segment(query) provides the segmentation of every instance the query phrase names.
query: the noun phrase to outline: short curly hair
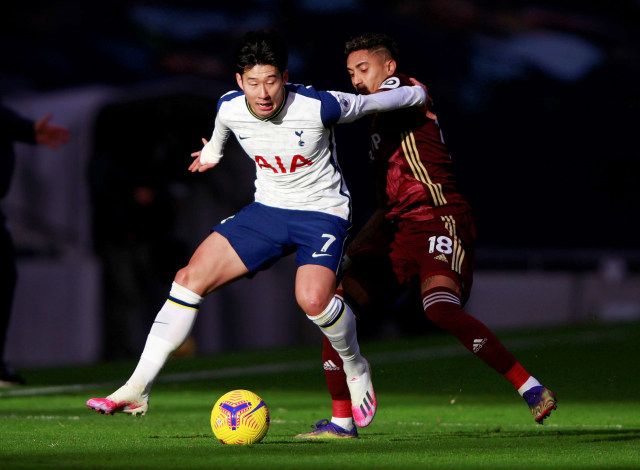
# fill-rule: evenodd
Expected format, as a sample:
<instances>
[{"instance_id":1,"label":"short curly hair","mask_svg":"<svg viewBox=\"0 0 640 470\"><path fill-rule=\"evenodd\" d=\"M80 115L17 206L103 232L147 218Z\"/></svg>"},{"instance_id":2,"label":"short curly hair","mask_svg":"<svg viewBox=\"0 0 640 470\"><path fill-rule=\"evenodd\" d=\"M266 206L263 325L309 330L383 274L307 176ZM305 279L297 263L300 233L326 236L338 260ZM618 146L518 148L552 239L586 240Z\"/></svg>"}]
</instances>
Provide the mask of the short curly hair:
<instances>
[{"instance_id":1,"label":"short curly hair","mask_svg":"<svg viewBox=\"0 0 640 470\"><path fill-rule=\"evenodd\" d=\"M378 33L365 33L346 42L345 47L345 54L348 55L356 51L362 50L375 51L373 52L382 51L386 52L391 59L396 60L398 53L398 49L395 41L389 35Z\"/></svg>"}]
</instances>

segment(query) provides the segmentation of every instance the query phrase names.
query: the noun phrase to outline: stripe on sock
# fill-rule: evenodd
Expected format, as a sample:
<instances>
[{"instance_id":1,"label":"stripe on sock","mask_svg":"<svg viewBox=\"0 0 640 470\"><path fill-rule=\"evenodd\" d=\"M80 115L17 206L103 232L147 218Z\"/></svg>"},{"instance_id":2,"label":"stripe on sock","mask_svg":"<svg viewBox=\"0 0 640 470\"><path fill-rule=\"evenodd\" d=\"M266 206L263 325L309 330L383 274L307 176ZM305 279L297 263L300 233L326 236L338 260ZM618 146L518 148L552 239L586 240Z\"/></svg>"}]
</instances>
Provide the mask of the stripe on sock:
<instances>
[{"instance_id":1,"label":"stripe on sock","mask_svg":"<svg viewBox=\"0 0 640 470\"><path fill-rule=\"evenodd\" d=\"M178 305L183 307L188 308L195 310L199 310L199 304L191 304L176 298L170 295L167 300L167 301Z\"/></svg>"},{"instance_id":2,"label":"stripe on sock","mask_svg":"<svg viewBox=\"0 0 640 470\"><path fill-rule=\"evenodd\" d=\"M455 294L447 292L438 291L431 294L423 298L423 307L425 310L429 307L436 303L441 302L447 302L456 304L461 306L460 300Z\"/></svg>"},{"instance_id":3,"label":"stripe on sock","mask_svg":"<svg viewBox=\"0 0 640 470\"><path fill-rule=\"evenodd\" d=\"M328 328L332 326L339 321L345 311L345 307L344 302L336 298L340 303L340 307L338 311L338 312L333 319L332 319L327 323L323 325L320 326L323 328Z\"/></svg>"},{"instance_id":4,"label":"stripe on sock","mask_svg":"<svg viewBox=\"0 0 640 470\"><path fill-rule=\"evenodd\" d=\"M175 300L180 300L178 301L183 302L188 306L198 306L203 302L203 297L199 295L191 290L185 287L180 285L174 281L172 284L171 289L169 293L169 298Z\"/></svg>"},{"instance_id":5,"label":"stripe on sock","mask_svg":"<svg viewBox=\"0 0 640 470\"><path fill-rule=\"evenodd\" d=\"M346 305L338 296L334 296L327 306L324 311L315 317L306 316L312 321L321 328L329 328L338 322L346 310Z\"/></svg>"}]
</instances>

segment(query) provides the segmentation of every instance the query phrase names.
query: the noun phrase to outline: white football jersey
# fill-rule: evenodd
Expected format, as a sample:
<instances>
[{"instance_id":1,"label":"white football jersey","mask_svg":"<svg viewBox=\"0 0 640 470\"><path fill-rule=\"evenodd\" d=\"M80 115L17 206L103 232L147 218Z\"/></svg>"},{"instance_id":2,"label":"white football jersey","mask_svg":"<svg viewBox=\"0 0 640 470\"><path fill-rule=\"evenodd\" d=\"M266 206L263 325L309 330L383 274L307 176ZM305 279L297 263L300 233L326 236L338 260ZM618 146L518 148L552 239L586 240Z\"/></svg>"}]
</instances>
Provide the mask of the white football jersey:
<instances>
[{"instance_id":1,"label":"white football jersey","mask_svg":"<svg viewBox=\"0 0 640 470\"><path fill-rule=\"evenodd\" d=\"M200 158L201 163L217 163L222 157L224 146L231 131L256 166L255 201L268 206L286 209L317 211L337 216L349 220L351 208L350 196L337 161L333 125L339 123L350 122L368 114L415 105L423 105L426 99L426 92L420 87L400 87L388 92L365 96L338 92L317 91L313 88L287 83L285 87L285 99L278 112L266 119L257 118L250 110L242 91L227 92L219 101L214 130L210 141L203 148Z\"/></svg>"}]
</instances>

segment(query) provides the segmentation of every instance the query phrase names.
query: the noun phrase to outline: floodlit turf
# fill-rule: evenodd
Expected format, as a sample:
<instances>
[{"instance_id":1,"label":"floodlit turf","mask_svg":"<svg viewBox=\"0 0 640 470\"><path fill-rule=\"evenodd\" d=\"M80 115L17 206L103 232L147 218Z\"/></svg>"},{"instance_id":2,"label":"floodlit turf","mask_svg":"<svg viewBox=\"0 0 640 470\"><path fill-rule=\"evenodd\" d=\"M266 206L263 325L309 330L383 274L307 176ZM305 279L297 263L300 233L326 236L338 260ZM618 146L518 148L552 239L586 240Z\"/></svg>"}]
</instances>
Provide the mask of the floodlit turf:
<instances>
[{"instance_id":1,"label":"floodlit turf","mask_svg":"<svg viewBox=\"0 0 640 470\"><path fill-rule=\"evenodd\" d=\"M132 369L133 362L104 364L97 367L23 371L31 386L0 390L0 468L5 469L40 468L217 469L566 469L640 468L640 399L638 395L638 351L640 324L500 335L522 363L556 393L560 405L543 427L534 422L525 403L505 380L444 335L362 345L363 352L371 359L380 410L371 426L361 430L359 440L295 441L293 435L309 430L312 423L331 414L320 365L319 348L290 351L266 351L229 354L212 358L171 359L152 393L149 413L140 419L124 415L105 416L86 410L85 399L110 393L116 385L95 386L86 390L71 392L46 387L126 379ZM272 427L263 442L250 446L224 446L214 439L209 423L210 409L219 396L233 388L247 388L261 395L271 409ZM216 371L195 381L176 373ZM231 366L272 366L269 373L259 368L232 370Z\"/></svg>"}]
</instances>

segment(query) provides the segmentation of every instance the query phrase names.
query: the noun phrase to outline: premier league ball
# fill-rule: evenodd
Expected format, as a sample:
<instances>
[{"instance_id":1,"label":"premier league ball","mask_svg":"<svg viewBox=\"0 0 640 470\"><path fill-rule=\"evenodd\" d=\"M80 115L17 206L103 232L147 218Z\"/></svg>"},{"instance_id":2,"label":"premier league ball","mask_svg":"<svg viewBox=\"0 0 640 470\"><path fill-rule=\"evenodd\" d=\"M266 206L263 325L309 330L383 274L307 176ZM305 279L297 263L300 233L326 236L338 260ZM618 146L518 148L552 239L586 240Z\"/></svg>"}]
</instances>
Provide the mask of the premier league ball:
<instances>
[{"instance_id":1,"label":"premier league ball","mask_svg":"<svg viewBox=\"0 0 640 470\"><path fill-rule=\"evenodd\" d=\"M245 390L233 390L221 396L212 409L211 418L211 426L214 434L219 441L224 444L251 444L259 442L265 437L270 425L270 414L265 402L253 392Z\"/></svg>"}]
</instances>

